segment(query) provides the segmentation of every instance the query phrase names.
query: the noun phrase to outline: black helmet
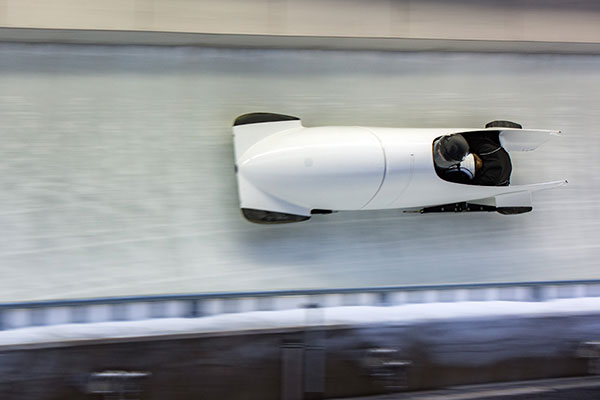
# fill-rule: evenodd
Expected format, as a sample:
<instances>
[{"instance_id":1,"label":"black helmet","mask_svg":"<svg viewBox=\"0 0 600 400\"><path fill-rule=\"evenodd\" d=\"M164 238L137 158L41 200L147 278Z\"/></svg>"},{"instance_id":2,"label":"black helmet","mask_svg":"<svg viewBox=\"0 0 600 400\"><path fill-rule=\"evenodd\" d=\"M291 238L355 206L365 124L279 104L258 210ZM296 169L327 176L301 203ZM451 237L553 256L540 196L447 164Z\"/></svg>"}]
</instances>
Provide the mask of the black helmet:
<instances>
[{"instance_id":1,"label":"black helmet","mask_svg":"<svg viewBox=\"0 0 600 400\"><path fill-rule=\"evenodd\" d=\"M465 138L459 134L451 134L453 135L442 136L435 141L433 146L434 160L437 167L446 168L460 163L468 153L469 149L469 146Z\"/></svg>"}]
</instances>

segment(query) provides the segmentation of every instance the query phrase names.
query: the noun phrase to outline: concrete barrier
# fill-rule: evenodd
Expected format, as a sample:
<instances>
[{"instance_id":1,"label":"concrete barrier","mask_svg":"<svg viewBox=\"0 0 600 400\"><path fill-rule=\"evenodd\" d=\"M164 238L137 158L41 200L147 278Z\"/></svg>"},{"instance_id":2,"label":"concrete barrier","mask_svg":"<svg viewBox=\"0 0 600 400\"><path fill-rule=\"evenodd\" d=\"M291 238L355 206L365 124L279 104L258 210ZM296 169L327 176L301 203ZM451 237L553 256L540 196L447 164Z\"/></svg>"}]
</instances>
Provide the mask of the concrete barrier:
<instances>
[{"instance_id":1,"label":"concrete barrier","mask_svg":"<svg viewBox=\"0 0 600 400\"><path fill-rule=\"evenodd\" d=\"M114 396L126 387L141 394L139 398L183 400L194 399L269 399L332 398L373 395L390 392L422 390L469 384L578 376L589 374L589 360L578 353L578 349L599 332L600 315L596 312L576 315L533 315L508 318L467 316L407 323L385 323L340 327L309 326L256 332L252 330L198 334L68 341L44 346L0 346L0 398L47 400L90 398L90 390L104 389L105 394ZM98 378L116 377L99 387ZM135 377L136 381L121 382L128 377Z\"/></svg>"}]
</instances>

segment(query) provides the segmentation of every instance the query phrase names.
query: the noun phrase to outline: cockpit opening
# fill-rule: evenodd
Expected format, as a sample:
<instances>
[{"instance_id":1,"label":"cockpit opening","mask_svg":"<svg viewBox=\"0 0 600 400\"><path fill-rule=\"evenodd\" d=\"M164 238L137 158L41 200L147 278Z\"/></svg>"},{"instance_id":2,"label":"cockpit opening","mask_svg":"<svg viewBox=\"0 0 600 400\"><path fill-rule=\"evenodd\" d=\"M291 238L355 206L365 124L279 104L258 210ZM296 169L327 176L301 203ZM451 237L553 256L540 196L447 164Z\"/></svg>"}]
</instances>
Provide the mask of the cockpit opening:
<instances>
[{"instance_id":1,"label":"cockpit opening","mask_svg":"<svg viewBox=\"0 0 600 400\"><path fill-rule=\"evenodd\" d=\"M510 182L510 177L512 170L512 166L509 154L500 144L499 131L474 131L442 136L435 139L432 146L434 164L437 175L442 179L449 182L474 185L491 186L508 186Z\"/></svg>"}]
</instances>

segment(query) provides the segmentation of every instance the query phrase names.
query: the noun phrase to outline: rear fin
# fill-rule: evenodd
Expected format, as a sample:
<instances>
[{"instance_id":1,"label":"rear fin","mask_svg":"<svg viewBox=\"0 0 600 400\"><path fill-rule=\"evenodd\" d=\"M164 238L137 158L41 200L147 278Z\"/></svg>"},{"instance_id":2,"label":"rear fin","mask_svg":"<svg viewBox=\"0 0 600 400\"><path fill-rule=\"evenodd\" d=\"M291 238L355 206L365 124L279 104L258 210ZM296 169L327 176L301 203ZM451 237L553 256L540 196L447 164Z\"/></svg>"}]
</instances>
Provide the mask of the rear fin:
<instances>
[{"instance_id":1,"label":"rear fin","mask_svg":"<svg viewBox=\"0 0 600 400\"><path fill-rule=\"evenodd\" d=\"M509 187L512 191L504 194L500 194L489 198L472 201L470 203L479 205L494 206L496 211L505 215L520 214L532 211L532 193L537 191L549 189L561 186L567 183L567 181L551 181L553 182L548 182L526 185L511 186Z\"/></svg>"},{"instance_id":2,"label":"rear fin","mask_svg":"<svg viewBox=\"0 0 600 400\"><path fill-rule=\"evenodd\" d=\"M533 193L537 191L550 189L562 186L569 182L566 180L562 180L558 181L554 181L539 183L524 185L512 185L508 187L511 189L516 189L516 191L525 190Z\"/></svg>"},{"instance_id":3,"label":"rear fin","mask_svg":"<svg viewBox=\"0 0 600 400\"><path fill-rule=\"evenodd\" d=\"M534 150L542 144L554 137L559 135L561 131L543 130L515 129L505 129L500 130L499 137L500 143L508 152L515 151L530 151Z\"/></svg>"},{"instance_id":4,"label":"rear fin","mask_svg":"<svg viewBox=\"0 0 600 400\"><path fill-rule=\"evenodd\" d=\"M512 185L504 187L505 192L494 196L470 201L468 202L472 204L501 207L504 206L527 206L531 205L531 193L554 188L564 185L568 183L565 179L561 181L555 181L522 185Z\"/></svg>"}]
</instances>

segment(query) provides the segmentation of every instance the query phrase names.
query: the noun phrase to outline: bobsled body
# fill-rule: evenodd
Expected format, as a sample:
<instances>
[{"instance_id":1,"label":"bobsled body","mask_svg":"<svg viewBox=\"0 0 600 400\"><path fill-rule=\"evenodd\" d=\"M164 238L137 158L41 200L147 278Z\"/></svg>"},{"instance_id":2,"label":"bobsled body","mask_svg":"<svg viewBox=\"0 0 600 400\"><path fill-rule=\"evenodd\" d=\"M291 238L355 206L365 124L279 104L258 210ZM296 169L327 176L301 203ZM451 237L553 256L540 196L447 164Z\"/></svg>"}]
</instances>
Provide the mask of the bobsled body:
<instances>
[{"instance_id":1,"label":"bobsled body","mask_svg":"<svg viewBox=\"0 0 600 400\"><path fill-rule=\"evenodd\" d=\"M559 185L564 181L522 186L481 186L452 183L441 179L435 171L432 148L433 141L438 137L454 133L494 130L499 132L499 128L475 129L424 129L361 127L304 127L298 119L256 122L262 118L256 116L273 114L249 114L238 118L233 128L237 176L241 208L248 219L254 222L293 222L307 219L313 212L399 208L406 209L435 206L468 201L478 204L497 207L530 207L530 192ZM504 148L515 150L530 150L557 132L502 128L499 134ZM512 130L519 131L515 137Z\"/></svg>"}]
</instances>

